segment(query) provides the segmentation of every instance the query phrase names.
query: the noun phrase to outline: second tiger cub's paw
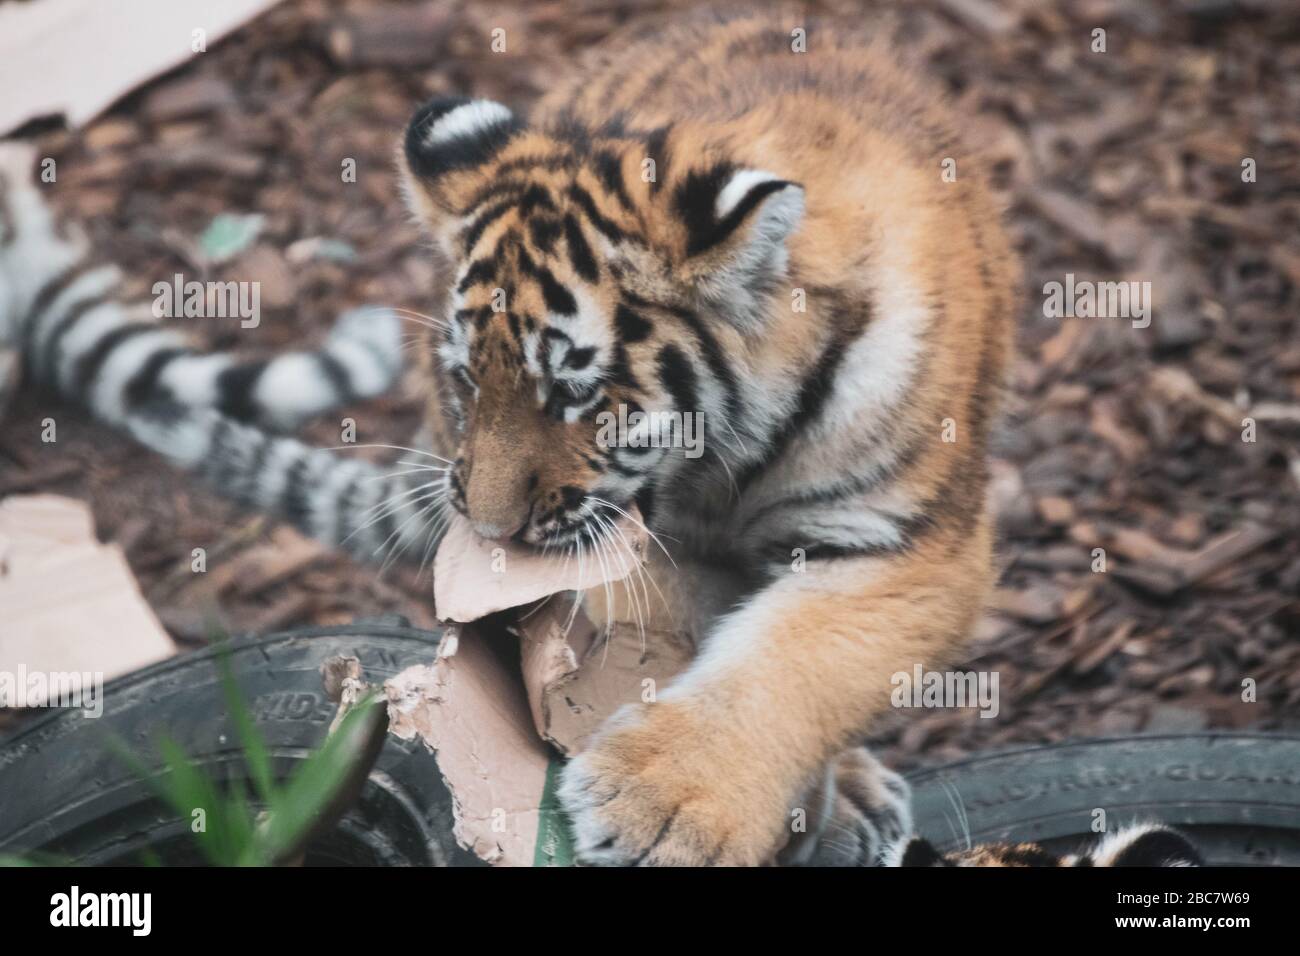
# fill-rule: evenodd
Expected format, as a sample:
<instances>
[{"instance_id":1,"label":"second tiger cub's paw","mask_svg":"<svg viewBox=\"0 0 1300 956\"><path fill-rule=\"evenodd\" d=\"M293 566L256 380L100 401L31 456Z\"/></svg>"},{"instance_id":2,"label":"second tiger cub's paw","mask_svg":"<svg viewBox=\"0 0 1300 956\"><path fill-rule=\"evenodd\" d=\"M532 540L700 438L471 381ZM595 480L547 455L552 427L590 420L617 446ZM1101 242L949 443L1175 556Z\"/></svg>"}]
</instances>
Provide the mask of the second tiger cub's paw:
<instances>
[{"instance_id":1,"label":"second tiger cub's paw","mask_svg":"<svg viewBox=\"0 0 1300 956\"><path fill-rule=\"evenodd\" d=\"M885 767L864 747L844 751L829 766L825 777L807 796L792 816L797 820L802 809L805 826L793 835L779 857L782 865L837 866L879 866L887 849L912 833L911 790L901 776Z\"/></svg>"}]
</instances>

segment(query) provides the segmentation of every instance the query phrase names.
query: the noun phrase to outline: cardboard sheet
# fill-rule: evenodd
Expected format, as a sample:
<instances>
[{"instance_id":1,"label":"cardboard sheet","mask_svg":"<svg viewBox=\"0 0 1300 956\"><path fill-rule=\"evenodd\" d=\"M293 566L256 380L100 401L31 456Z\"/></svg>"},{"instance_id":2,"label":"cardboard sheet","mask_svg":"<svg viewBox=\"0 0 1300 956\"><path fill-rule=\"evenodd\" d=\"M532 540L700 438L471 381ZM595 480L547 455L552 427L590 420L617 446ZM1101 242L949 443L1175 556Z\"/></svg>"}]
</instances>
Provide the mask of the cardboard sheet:
<instances>
[{"instance_id":1,"label":"cardboard sheet","mask_svg":"<svg viewBox=\"0 0 1300 956\"><path fill-rule=\"evenodd\" d=\"M568 603L556 597L520 625L522 672L536 734L568 756L581 751L602 722L626 704L653 702L660 690L689 663L696 649L689 635L660 630L641 631L635 623L616 622L607 635L581 613L570 623Z\"/></svg>"},{"instance_id":2,"label":"cardboard sheet","mask_svg":"<svg viewBox=\"0 0 1300 956\"><path fill-rule=\"evenodd\" d=\"M0 502L0 674L21 675L95 674L107 680L173 655L177 649L144 600L120 548L96 541L90 509L82 502L51 495L11 496ZM39 694L25 698L26 706L40 706L46 702Z\"/></svg>"},{"instance_id":3,"label":"cardboard sheet","mask_svg":"<svg viewBox=\"0 0 1300 956\"><path fill-rule=\"evenodd\" d=\"M560 841L547 837L546 823L554 824L553 814L544 814L544 798L553 757L532 729L524 693L518 681L480 635L450 632L433 663L409 668L384 684L389 701L390 732L406 740L418 738L437 754L438 767L453 797L454 833L460 844L491 864L528 866L564 857Z\"/></svg>"},{"instance_id":4,"label":"cardboard sheet","mask_svg":"<svg viewBox=\"0 0 1300 956\"><path fill-rule=\"evenodd\" d=\"M584 590L628 577L645 558L647 537L635 508L617 524L608 546L597 556L588 549L581 557L546 556L521 545L486 540L476 535L466 518L454 517L435 556L434 571L435 601L439 620L463 623L477 620L506 609L522 606L562 591Z\"/></svg>"},{"instance_id":5,"label":"cardboard sheet","mask_svg":"<svg viewBox=\"0 0 1300 956\"><path fill-rule=\"evenodd\" d=\"M650 607L652 593L644 578L648 536L634 511L617 528L601 560L565 561L523 548L480 539L463 520L452 525L435 558L435 597L439 619L458 623L445 637L436 661L406 671L387 682L391 731L406 739L419 738L436 753L439 769L454 798L456 839L483 859L498 865L563 865L572 862L567 833L553 791L563 756L578 753L604 719L625 704L649 700L690 660L695 647L687 634L659 626L670 619L664 607ZM488 632L484 617L517 607L516 621L509 631ZM593 625L587 607L594 606L604 625Z\"/></svg>"},{"instance_id":6,"label":"cardboard sheet","mask_svg":"<svg viewBox=\"0 0 1300 956\"><path fill-rule=\"evenodd\" d=\"M132 0L123 3L100 0L30 0L22 3L0 3L0 121L0 136L35 118L63 115L70 126L82 125L147 80L195 56L194 31L202 29L207 46L257 14L273 7L278 0Z\"/></svg>"}]
</instances>

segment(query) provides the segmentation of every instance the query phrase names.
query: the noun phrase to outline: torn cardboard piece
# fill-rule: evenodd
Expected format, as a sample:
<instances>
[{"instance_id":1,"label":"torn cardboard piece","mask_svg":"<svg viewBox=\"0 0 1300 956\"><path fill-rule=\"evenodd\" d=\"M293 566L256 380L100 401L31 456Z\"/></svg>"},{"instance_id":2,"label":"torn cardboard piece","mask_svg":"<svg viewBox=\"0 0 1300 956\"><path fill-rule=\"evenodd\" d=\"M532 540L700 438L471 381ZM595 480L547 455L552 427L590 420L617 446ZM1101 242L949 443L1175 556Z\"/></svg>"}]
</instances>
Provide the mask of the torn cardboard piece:
<instances>
[{"instance_id":1,"label":"torn cardboard piece","mask_svg":"<svg viewBox=\"0 0 1300 956\"><path fill-rule=\"evenodd\" d=\"M0 88L6 92L0 100L0 135L34 119L62 115L71 127L83 124L146 81L182 63L251 18L275 5L279 0L134 0L130 3L106 3L101 0L31 0L25 3L0 4Z\"/></svg>"},{"instance_id":2,"label":"torn cardboard piece","mask_svg":"<svg viewBox=\"0 0 1300 956\"><path fill-rule=\"evenodd\" d=\"M0 673L46 676L47 680L31 683L21 702L28 706L45 706L54 675L89 673L105 681L173 655L177 648L144 600L120 548L96 541L91 513L85 503L53 495L11 496L0 502L0 640Z\"/></svg>"},{"instance_id":3,"label":"torn cardboard piece","mask_svg":"<svg viewBox=\"0 0 1300 956\"><path fill-rule=\"evenodd\" d=\"M539 831L543 824L543 807L552 756L533 730L523 689L514 675L482 635L469 634L462 642L454 628L445 638L433 663L411 667L384 683L389 702L390 732L407 741L417 737L436 753L438 766L453 799L454 835L460 844L491 864L529 866L538 862Z\"/></svg>"},{"instance_id":4,"label":"torn cardboard piece","mask_svg":"<svg viewBox=\"0 0 1300 956\"><path fill-rule=\"evenodd\" d=\"M660 691L694 657L695 647L691 636L661 629L642 632L636 624L616 621L607 635L580 612L571 619L567 603L557 596L519 625L523 679L536 734L567 756L580 752L604 720L627 704L652 702Z\"/></svg>"},{"instance_id":5,"label":"torn cardboard piece","mask_svg":"<svg viewBox=\"0 0 1300 956\"><path fill-rule=\"evenodd\" d=\"M518 544L486 540L477 535L466 518L454 516L434 558L435 605L440 620L465 624L508 609L527 605L563 591L582 591L628 577L645 559L648 536L634 507L629 516L616 523L608 546L597 556L589 549L580 557L546 556Z\"/></svg>"},{"instance_id":6,"label":"torn cardboard piece","mask_svg":"<svg viewBox=\"0 0 1300 956\"><path fill-rule=\"evenodd\" d=\"M390 732L405 740L419 739L435 753L438 768L453 800L454 834L459 844L495 866L572 865L571 842L554 791L562 756L579 752L604 719L625 704L645 699L687 664L694 649L683 639L667 633L648 634L645 648L635 628L619 623L606 646L598 631L580 612L566 640L564 603L557 597L519 638L524 678L494 646L492 636L472 624L449 629L432 664L412 667L385 682Z\"/></svg>"},{"instance_id":7,"label":"torn cardboard piece","mask_svg":"<svg viewBox=\"0 0 1300 956\"><path fill-rule=\"evenodd\" d=\"M598 560L588 550L581 563L479 538L465 521L457 521L445 536L435 560L435 597L439 619L452 622L433 664L411 668L387 682L391 731L406 739L418 737L436 753L438 766L454 800L456 839L481 858L497 865L564 865L572 862L567 833L553 793L561 757L579 752L603 721L625 704L649 700L694 656L694 641L674 627L666 606L651 607L652 591L645 578L648 535L634 509L610 534L611 543ZM511 630L491 629L481 619L510 608L523 608ZM585 607L589 602L608 627L594 626Z\"/></svg>"}]
</instances>

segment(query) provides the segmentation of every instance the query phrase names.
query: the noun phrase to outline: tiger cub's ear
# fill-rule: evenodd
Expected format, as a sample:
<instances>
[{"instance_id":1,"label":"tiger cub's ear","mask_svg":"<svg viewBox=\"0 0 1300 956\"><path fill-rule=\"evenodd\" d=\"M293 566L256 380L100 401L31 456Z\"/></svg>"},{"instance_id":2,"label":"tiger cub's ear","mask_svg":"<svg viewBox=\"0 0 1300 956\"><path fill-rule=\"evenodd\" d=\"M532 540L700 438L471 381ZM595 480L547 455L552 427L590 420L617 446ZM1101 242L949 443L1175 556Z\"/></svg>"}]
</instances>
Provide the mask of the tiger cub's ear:
<instances>
[{"instance_id":1,"label":"tiger cub's ear","mask_svg":"<svg viewBox=\"0 0 1300 956\"><path fill-rule=\"evenodd\" d=\"M804 211L804 190L800 185L767 172L722 164L706 171L689 173L672 193L673 213L680 225L674 240L681 275L703 298L742 325L754 326L758 321L755 300L784 279L788 257L787 239L800 225Z\"/></svg>"},{"instance_id":2,"label":"tiger cub's ear","mask_svg":"<svg viewBox=\"0 0 1300 956\"><path fill-rule=\"evenodd\" d=\"M951 865L933 845L923 837L914 836L903 845L894 847L889 855L890 865L900 867L947 867Z\"/></svg>"},{"instance_id":3,"label":"tiger cub's ear","mask_svg":"<svg viewBox=\"0 0 1300 956\"><path fill-rule=\"evenodd\" d=\"M486 185L490 177L489 164L522 128L522 124L505 105L489 100L460 97L445 97L432 100L417 111L409 123L400 157L408 204L435 237L445 242L477 192Z\"/></svg>"}]
</instances>

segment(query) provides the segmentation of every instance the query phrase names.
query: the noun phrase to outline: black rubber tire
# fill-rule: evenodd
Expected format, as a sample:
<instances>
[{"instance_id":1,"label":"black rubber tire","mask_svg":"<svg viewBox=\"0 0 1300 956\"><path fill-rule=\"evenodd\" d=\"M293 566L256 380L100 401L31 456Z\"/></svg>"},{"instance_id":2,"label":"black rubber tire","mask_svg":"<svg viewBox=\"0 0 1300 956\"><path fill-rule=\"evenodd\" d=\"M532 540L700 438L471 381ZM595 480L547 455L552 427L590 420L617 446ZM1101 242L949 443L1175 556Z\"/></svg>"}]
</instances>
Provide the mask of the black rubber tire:
<instances>
[{"instance_id":1,"label":"black rubber tire","mask_svg":"<svg viewBox=\"0 0 1300 956\"><path fill-rule=\"evenodd\" d=\"M1211 865L1267 865L1300 866L1300 736L1251 733L1205 733L1100 739L979 756L911 775L916 829L944 851L965 845L967 829L971 843L1032 840L1059 851L1072 850L1097 838L1091 829L1096 808L1105 810L1107 831L1137 820L1165 822L1184 830Z\"/></svg>"},{"instance_id":2,"label":"black rubber tire","mask_svg":"<svg viewBox=\"0 0 1300 956\"><path fill-rule=\"evenodd\" d=\"M219 780L244 779L245 767L229 717L213 649L173 658L105 684L103 716L90 720L80 711L51 711L0 743L0 854L47 855L85 865L129 864L140 859L144 847L169 863L199 863L187 824L156 799L104 742L106 732L124 741L140 758L153 757L159 737L169 736ZM269 746L277 773L284 777L322 741L336 708L324 695L318 667L329 656L348 653L360 658L367 680L376 684L410 666L432 661L439 634L400 626L359 624L348 627L311 629L229 642L230 661L237 681ZM308 847L308 864L401 865L458 865L478 862L452 838L452 805L431 753L420 743L404 743L390 734L357 802L331 832Z\"/></svg>"},{"instance_id":3,"label":"black rubber tire","mask_svg":"<svg viewBox=\"0 0 1300 956\"><path fill-rule=\"evenodd\" d=\"M1108 831L1133 820L1159 820L1185 829L1211 864L1300 865L1300 736L1228 733L1115 738L1045 746L972 758L911 775L917 830L944 849L980 842L1032 840L1063 851L1090 842L1095 809L1105 809ZM212 649L174 658L106 684L104 715L93 721L78 711L51 711L0 743L0 854L49 854L86 865L130 863L147 847L168 862L197 862L187 824L155 799L103 742L108 732L143 754L154 752L154 741L166 733L219 778L243 779L244 765L228 717ZM319 664L334 654L355 654L373 683L431 659L440 635L401 626L358 624L349 627L310 629L230 642L232 668L283 776L321 742L334 712L321 687ZM358 801L329 835L311 846L306 861L325 864L454 865L479 863L452 838L452 804L430 753L421 745L389 737Z\"/></svg>"}]
</instances>

